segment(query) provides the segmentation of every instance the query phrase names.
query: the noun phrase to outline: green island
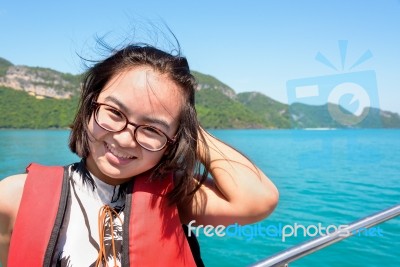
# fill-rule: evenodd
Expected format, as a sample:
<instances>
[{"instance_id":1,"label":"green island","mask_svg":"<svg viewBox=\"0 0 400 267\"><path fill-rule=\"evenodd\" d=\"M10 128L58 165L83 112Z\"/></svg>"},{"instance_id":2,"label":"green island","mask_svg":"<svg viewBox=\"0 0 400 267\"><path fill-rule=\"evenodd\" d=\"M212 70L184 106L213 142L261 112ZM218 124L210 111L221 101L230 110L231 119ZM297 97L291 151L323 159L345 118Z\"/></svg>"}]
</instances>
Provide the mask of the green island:
<instances>
[{"instance_id":1,"label":"green island","mask_svg":"<svg viewBox=\"0 0 400 267\"><path fill-rule=\"evenodd\" d=\"M277 129L300 128L400 128L400 116L396 113L371 108L366 118L356 125L349 126L343 125L333 120L328 111L329 103L321 106L313 106L297 103L290 105L278 102L260 92L249 92L237 93L227 85L212 76L193 71L198 84L196 95L196 109L201 123L205 128L224 129ZM24 128L35 129L58 128L67 128L71 125L78 103L78 93L82 76L58 72L49 68L21 66L15 66L6 59L0 58L0 128ZM36 93L37 88L41 89L40 94ZM18 84L20 88L9 86Z\"/></svg>"}]
</instances>

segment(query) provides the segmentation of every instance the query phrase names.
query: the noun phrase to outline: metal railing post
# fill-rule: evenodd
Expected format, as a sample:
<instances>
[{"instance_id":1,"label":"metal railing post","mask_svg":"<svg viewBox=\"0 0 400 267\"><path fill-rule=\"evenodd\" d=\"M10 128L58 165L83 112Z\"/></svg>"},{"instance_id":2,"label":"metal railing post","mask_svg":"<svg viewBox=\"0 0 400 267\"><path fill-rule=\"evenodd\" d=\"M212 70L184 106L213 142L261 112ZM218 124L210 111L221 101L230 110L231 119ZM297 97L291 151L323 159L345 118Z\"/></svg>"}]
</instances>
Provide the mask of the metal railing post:
<instances>
[{"instance_id":1,"label":"metal railing post","mask_svg":"<svg viewBox=\"0 0 400 267\"><path fill-rule=\"evenodd\" d=\"M314 252L332 244L340 241L353 235L357 231L361 229L365 229L376 225L391 219L400 215L400 204L399 204L392 207L363 218L352 223L346 227L340 229L331 234L320 236L285 250L274 255L251 266L252 267L287 267L289 263Z\"/></svg>"}]
</instances>

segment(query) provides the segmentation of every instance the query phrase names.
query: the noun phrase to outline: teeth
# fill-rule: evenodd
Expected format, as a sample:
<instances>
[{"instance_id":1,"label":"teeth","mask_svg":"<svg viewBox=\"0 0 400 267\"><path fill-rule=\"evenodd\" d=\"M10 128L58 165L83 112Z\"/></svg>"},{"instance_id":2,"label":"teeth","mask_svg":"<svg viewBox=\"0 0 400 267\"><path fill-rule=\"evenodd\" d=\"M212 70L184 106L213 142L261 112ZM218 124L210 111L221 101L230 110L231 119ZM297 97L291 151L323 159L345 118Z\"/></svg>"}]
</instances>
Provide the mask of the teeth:
<instances>
[{"instance_id":1,"label":"teeth","mask_svg":"<svg viewBox=\"0 0 400 267\"><path fill-rule=\"evenodd\" d=\"M106 144L107 149L114 155L117 157L125 159L132 159L136 157L134 156L132 156L120 153L120 152Z\"/></svg>"}]
</instances>

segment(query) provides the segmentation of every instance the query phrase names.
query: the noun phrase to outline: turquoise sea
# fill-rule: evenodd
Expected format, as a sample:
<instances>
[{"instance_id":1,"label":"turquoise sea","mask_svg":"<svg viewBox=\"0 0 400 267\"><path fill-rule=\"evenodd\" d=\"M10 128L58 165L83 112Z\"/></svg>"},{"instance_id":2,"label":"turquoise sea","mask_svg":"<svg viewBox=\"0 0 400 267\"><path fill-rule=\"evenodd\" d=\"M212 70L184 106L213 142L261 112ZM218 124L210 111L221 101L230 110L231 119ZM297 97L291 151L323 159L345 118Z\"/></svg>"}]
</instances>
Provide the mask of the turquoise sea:
<instances>
[{"instance_id":1,"label":"turquoise sea","mask_svg":"<svg viewBox=\"0 0 400 267\"><path fill-rule=\"evenodd\" d=\"M322 225L323 227L344 225L363 217L400 203L400 130L331 130L327 131L307 130L220 130L211 132L225 141L235 146L253 160L270 178L277 186L280 192L280 202L274 213L264 221L247 227L230 227L230 234L222 237L215 235L211 237L202 234L199 238L203 259L207 266L246 266L311 238L304 236L300 229L297 236L287 236L283 242L278 227L300 225L305 227ZM380 225L376 232L356 235L294 262L289 266L333 266L338 267L347 266L356 267L400 266L400 216ZM0 130L0 179L12 174L23 172L26 165L32 161L50 165L57 164L66 164L79 159L70 153L67 146L69 132L65 130ZM258 229L268 229L268 235L261 235ZM315 231L309 231L311 236Z\"/></svg>"}]
</instances>

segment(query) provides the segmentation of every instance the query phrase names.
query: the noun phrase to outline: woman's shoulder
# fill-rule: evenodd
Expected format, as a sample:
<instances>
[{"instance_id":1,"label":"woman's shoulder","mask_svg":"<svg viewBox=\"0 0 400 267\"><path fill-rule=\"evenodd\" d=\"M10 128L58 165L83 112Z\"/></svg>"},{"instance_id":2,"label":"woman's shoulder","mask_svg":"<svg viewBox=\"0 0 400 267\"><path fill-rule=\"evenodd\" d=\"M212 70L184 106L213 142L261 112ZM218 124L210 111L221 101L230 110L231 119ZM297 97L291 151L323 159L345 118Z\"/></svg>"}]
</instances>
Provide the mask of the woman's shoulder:
<instances>
[{"instance_id":1,"label":"woman's shoulder","mask_svg":"<svg viewBox=\"0 0 400 267\"><path fill-rule=\"evenodd\" d=\"M16 175L10 176L0 181L0 247L0 261L4 265L7 261L7 257L11 235L17 215L26 179L27 175L25 174Z\"/></svg>"},{"instance_id":2,"label":"woman's shoulder","mask_svg":"<svg viewBox=\"0 0 400 267\"><path fill-rule=\"evenodd\" d=\"M20 203L25 183L27 174L16 174L18 175L13 175L6 178L0 181L0 213L7 214L10 216L15 217Z\"/></svg>"}]
</instances>

